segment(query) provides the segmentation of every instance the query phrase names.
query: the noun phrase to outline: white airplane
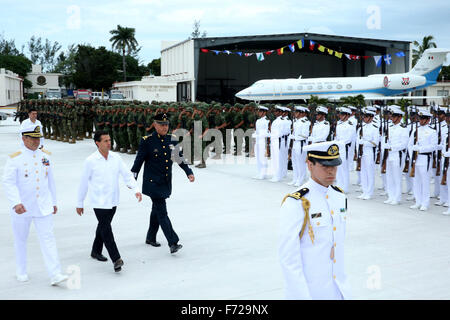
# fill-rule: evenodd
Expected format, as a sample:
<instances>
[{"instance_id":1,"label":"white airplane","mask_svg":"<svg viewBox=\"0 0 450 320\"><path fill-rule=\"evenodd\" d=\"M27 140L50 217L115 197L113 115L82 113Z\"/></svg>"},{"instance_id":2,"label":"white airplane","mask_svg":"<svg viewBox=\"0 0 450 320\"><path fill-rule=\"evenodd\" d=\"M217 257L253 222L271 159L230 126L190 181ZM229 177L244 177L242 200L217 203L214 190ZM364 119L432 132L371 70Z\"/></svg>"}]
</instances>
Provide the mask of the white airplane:
<instances>
[{"instance_id":1,"label":"white airplane","mask_svg":"<svg viewBox=\"0 0 450 320\"><path fill-rule=\"evenodd\" d=\"M409 98L413 99L430 98L421 96L397 96L399 95L415 91L435 84L439 73L450 49L433 48L425 50L422 56L412 70L406 73L388 74L375 74L364 77L335 77L321 78L295 79L283 79L261 80L257 81L251 86L237 93L236 97L246 100L258 101L267 100L285 100L308 99L314 96L331 100L338 100L342 97L360 95L364 95L366 100L375 100Z\"/></svg>"}]
</instances>

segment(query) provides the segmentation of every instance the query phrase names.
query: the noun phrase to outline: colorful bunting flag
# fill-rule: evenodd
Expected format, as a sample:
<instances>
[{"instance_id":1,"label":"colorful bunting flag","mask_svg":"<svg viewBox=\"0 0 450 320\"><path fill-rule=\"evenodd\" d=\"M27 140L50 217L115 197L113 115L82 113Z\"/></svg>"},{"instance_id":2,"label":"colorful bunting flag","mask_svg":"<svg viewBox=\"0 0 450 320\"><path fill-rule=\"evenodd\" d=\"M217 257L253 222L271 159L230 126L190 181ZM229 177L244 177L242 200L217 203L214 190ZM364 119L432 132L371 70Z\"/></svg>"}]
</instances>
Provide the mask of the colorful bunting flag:
<instances>
[{"instance_id":1,"label":"colorful bunting flag","mask_svg":"<svg viewBox=\"0 0 450 320\"><path fill-rule=\"evenodd\" d=\"M395 53L398 57L405 57L405 55L403 51L402 51Z\"/></svg>"},{"instance_id":2,"label":"colorful bunting flag","mask_svg":"<svg viewBox=\"0 0 450 320\"><path fill-rule=\"evenodd\" d=\"M256 53L256 57L258 61L263 61L264 59L264 55L261 51L260 53Z\"/></svg>"},{"instance_id":3,"label":"colorful bunting flag","mask_svg":"<svg viewBox=\"0 0 450 320\"><path fill-rule=\"evenodd\" d=\"M304 40L302 39L298 41L297 42L298 48L301 49L303 48L304 44Z\"/></svg>"},{"instance_id":4,"label":"colorful bunting flag","mask_svg":"<svg viewBox=\"0 0 450 320\"><path fill-rule=\"evenodd\" d=\"M385 54L387 55L383 56L384 62L385 60L386 65L388 65L392 64L392 62L391 55L389 54Z\"/></svg>"},{"instance_id":5,"label":"colorful bunting flag","mask_svg":"<svg viewBox=\"0 0 450 320\"><path fill-rule=\"evenodd\" d=\"M239 54L237 55L242 56L243 53L241 52L236 52L236 54Z\"/></svg>"},{"instance_id":6,"label":"colorful bunting flag","mask_svg":"<svg viewBox=\"0 0 450 320\"><path fill-rule=\"evenodd\" d=\"M382 60L381 58L383 57L380 55L376 56L373 56L373 57L375 61L376 66L379 67L381 66Z\"/></svg>"},{"instance_id":7,"label":"colorful bunting flag","mask_svg":"<svg viewBox=\"0 0 450 320\"><path fill-rule=\"evenodd\" d=\"M282 55L285 47L281 47L283 48L277 49L277 53L278 55Z\"/></svg>"},{"instance_id":8,"label":"colorful bunting flag","mask_svg":"<svg viewBox=\"0 0 450 320\"><path fill-rule=\"evenodd\" d=\"M288 46L292 53L293 52L295 51L295 46L293 43Z\"/></svg>"},{"instance_id":9,"label":"colorful bunting flag","mask_svg":"<svg viewBox=\"0 0 450 320\"><path fill-rule=\"evenodd\" d=\"M333 54L334 50L330 49L327 48L328 54L331 55Z\"/></svg>"},{"instance_id":10,"label":"colorful bunting flag","mask_svg":"<svg viewBox=\"0 0 450 320\"><path fill-rule=\"evenodd\" d=\"M342 53L335 51L335 56L338 58L342 58L343 53Z\"/></svg>"},{"instance_id":11,"label":"colorful bunting flag","mask_svg":"<svg viewBox=\"0 0 450 320\"><path fill-rule=\"evenodd\" d=\"M325 48L324 46L320 45L318 45L318 50L322 52L324 52Z\"/></svg>"},{"instance_id":12,"label":"colorful bunting flag","mask_svg":"<svg viewBox=\"0 0 450 320\"><path fill-rule=\"evenodd\" d=\"M255 53L245 53L245 57L249 57Z\"/></svg>"},{"instance_id":13,"label":"colorful bunting flag","mask_svg":"<svg viewBox=\"0 0 450 320\"><path fill-rule=\"evenodd\" d=\"M267 55L269 55L273 53L274 51L275 50L271 50L264 53Z\"/></svg>"},{"instance_id":14,"label":"colorful bunting flag","mask_svg":"<svg viewBox=\"0 0 450 320\"><path fill-rule=\"evenodd\" d=\"M311 40L310 41L309 49L312 50L310 51L314 50L315 42Z\"/></svg>"},{"instance_id":15,"label":"colorful bunting flag","mask_svg":"<svg viewBox=\"0 0 450 320\"><path fill-rule=\"evenodd\" d=\"M223 52L227 54L228 54L232 53L228 50L224 50Z\"/></svg>"},{"instance_id":16,"label":"colorful bunting flag","mask_svg":"<svg viewBox=\"0 0 450 320\"><path fill-rule=\"evenodd\" d=\"M202 48L201 51L205 53L209 52L211 50L205 49Z\"/></svg>"}]
</instances>

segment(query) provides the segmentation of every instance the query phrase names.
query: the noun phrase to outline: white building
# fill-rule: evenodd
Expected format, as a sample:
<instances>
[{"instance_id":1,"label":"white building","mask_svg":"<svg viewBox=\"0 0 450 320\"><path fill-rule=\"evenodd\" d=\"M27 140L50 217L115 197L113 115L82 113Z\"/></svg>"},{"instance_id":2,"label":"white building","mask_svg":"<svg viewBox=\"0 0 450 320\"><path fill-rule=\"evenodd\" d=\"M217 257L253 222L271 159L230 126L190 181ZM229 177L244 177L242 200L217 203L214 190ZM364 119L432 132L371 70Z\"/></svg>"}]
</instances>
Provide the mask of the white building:
<instances>
[{"instance_id":1,"label":"white building","mask_svg":"<svg viewBox=\"0 0 450 320\"><path fill-rule=\"evenodd\" d=\"M427 104L433 105L449 105L449 101L450 81L441 81L443 82L438 82L432 86L428 87L426 90L427 96L434 97L438 96L443 98L431 98L427 99Z\"/></svg>"},{"instance_id":2,"label":"white building","mask_svg":"<svg viewBox=\"0 0 450 320\"><path fill-rule=\"evenodd\" d=\"M152 101L175 102L177 101L177 94L176 90L177 86L176 82L170 81L165 77L146 76L148 77L143 77L141 81L134 81L115 83L114 82L113 87L121 91L127 101L135 100L152 102Z\"/></svg>"},{"instance_id":3,"label":"white building","mask_svg":"<svg viewBox=\"0 0 450 320\"><path fill-rule=\"evenodd\" d=\"M0 72L0 107L3 108L16 107L18 102L20 102L23 97L23 80L16 74L1 67Z\"/></svg>"},{"instance_id":4,"label":"white building","mask_svg":"<svg viewBox=\"0 0 450 320\"><path fill-rule=\"evenodd\" d=\"M43 73L41 65L33 65L31 72L27 74L26 79L32 82L32 87L29 89L27 89L27 93L40 93L43 99L48 89L55 89L60 88L59 83L59 77L64 74L58 73Z\"/></svg>"}]
</instances>

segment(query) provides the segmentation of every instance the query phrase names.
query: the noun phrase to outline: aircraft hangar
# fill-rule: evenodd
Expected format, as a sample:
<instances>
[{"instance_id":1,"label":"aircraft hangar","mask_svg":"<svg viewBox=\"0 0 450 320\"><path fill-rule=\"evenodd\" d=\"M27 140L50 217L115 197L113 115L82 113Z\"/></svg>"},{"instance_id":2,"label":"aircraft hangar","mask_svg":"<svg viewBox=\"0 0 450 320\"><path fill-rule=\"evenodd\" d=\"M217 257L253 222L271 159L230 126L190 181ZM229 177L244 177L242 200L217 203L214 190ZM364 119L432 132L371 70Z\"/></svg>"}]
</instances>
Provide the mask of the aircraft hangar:
<instances>
[{"instance_id":1,"label":"aircraft hangar","mask_svg":"<svg viewBox=\"0 0 450 320\"><path fill-rule=\"evenodd\" d=\"M215 101L236 103L235 93L262 79L329 77L364 76L372 74L384 74L406 72L411 69L411 42L307 33L224 37L210 37L189 39L178 43L164 43L161 52L161 75L171 81L177 81L177 101ZM381 57L382 60L377 67L374 56ZM383 58L388 56L389 64L385 63ZM404 56L398 57L398 52L403 52Z\"/></svg>"}]
</instances>

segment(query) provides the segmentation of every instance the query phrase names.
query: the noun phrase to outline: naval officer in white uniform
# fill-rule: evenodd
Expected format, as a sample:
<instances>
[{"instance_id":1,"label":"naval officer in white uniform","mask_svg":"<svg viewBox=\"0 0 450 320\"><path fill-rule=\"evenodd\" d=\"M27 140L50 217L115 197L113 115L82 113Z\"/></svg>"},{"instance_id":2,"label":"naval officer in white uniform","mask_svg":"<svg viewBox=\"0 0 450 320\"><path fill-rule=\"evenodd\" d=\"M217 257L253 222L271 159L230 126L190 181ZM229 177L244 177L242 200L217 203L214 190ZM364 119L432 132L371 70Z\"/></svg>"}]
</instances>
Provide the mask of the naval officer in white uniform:
<instances>
[{"instance_id":1,"label":"naval officer in white uniform","mask_svg":"<svg viewBox=\"0 0 450 320\"><path fill-rule=\"evenodd\" d=\"M21 128L22 139L24 146L18 151L8 156L4 170L3 183L8 200L12 222L16 259L16 277L21 282L28 281L27 268L27 240L31 223L33 222L38 236L47 271L51 279L50 284L55 285L68 279L67 275L62 275L53 230L53 215L57 213L56 191L53 173L53 164L48 151L39 149L41 134L39 125L32 124Z\"/></svg>"},{"instance_id":2,"label":"naval officer in white uniform","mask_svg":"<svg viewBox=\"0 0 450 320\"><path fill-rule=\"evenodd\" d=\"M287 195L282 203L280 215L280 227L279 258L285 282L286 299L319 299L334 300L346 299L350 298L349 287L344 269L344 243L347 215L347 201L346 196L341 189L332 185L336 177L337 167L342 163L338 144L334 140L310 145L305 147L307 154L307 164L311 177L297 192Z\"/></svg>"}]
</instances>

